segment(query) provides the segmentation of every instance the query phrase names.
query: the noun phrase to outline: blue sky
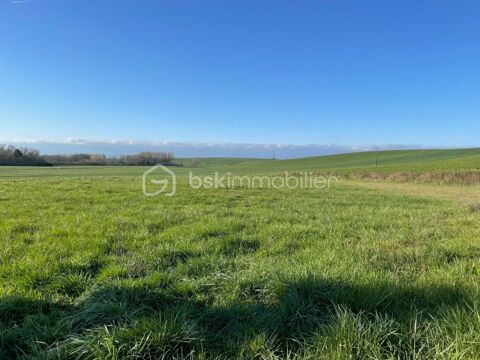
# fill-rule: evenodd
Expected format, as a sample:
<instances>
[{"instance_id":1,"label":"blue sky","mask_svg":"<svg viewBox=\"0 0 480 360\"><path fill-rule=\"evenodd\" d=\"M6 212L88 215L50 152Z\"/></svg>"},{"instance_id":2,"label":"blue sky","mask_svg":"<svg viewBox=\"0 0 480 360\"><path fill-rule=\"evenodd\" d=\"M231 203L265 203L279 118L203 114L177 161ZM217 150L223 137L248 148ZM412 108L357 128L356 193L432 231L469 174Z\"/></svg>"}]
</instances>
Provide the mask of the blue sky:
<instances>
[{"instance_id":1,"label":"blue sky","mask_svg":"<svg viewBox=\"0 0 480 360\"><path fill-rule=\"evenodd\" d=\"M349 147L398 144L431 147L479 146L480 116L480 1L338 1L144 1L42 0L24 1L2 1L0 8L0 141L33 143L49 152L64 151L66 145L93 149L92 145L115 143L117 153L129 148L125 142L154 145L165 141L182 143L188 154L188 144L284 144ZM217 146L220 156L224 147Z\"/></svg>"}]
</instances>

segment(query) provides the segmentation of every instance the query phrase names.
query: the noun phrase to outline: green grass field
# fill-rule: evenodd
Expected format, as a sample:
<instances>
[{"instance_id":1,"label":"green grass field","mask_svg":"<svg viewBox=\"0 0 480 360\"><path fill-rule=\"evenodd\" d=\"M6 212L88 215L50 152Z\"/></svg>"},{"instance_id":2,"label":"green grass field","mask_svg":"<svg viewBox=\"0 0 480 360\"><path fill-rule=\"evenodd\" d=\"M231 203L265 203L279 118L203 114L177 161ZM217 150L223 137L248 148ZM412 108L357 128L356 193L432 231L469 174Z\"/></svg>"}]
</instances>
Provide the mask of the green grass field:
<instances>
[{"instance_id":1,"label":"green grass field","mask_svg":"<svg viewBox=\"0 0 480 360\"><path fill-rule=\"evenodd\" d=\"M373 184L352 175L373 172L396 173L475 172L480 169L480 149L379 152L377 168L373 152L291 160L211 160L172 169L179 177L175 196L145 197L142 192L142 175L146 168L122 167L0 168L0 358L51 359L465 359L480 359L480 208L477 197L479 185L391 183L387 178ZM325 189L269 189L265 188L193 189L186 184L188 171L207 175L213 171L253 174L312 171L338 174L340 181ZM460 192L467 200L458 202Z\"/></svg>"}]
</instances>

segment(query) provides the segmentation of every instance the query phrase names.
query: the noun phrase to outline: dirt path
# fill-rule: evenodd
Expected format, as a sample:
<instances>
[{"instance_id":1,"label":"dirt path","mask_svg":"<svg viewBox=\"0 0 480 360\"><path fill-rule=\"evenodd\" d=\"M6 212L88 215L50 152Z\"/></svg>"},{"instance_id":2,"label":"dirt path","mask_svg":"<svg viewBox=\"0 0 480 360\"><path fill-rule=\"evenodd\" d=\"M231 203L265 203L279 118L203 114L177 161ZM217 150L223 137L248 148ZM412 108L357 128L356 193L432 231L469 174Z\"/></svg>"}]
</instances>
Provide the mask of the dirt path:
<instances>
[{"instance_id":1,"label":"dirt path","mask_svg":"<svg viewBox=\"0 0 480 360\"><path fill-rule=\"evenodd\" d=\"M353 186L392 192L396 192L414 196L454 201L467 206L480 206L480 186L466 186L444 185L421 184L405 183L400 183L373 181L361 181L345 180L341 183L349 186Z\"/></svg>"}]
</instances>

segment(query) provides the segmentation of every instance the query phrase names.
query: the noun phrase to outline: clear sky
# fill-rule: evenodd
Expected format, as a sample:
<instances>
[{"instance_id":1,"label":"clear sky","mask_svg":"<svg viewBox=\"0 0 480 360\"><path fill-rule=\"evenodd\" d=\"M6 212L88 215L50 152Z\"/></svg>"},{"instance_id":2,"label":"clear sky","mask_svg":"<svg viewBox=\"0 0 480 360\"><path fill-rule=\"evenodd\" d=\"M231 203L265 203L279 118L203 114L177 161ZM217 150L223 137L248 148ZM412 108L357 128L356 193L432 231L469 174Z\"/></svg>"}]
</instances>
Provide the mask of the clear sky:
<instances>
[{"instance_id":1,"label":"clear sky","mask_svg":"<svg viewBox=\"0 0 480 360\"><path fill-rule=\"evenodd\" d=\"M480 146L480 2L435 0L281 1L254 0L228 1L59 0L13 1L1 0L0 5L0 139L59 142L72 138L101 142L110 140L163 141L214 143L378 145L398 144L430 146Z\"/></svg>"}]
</instances>

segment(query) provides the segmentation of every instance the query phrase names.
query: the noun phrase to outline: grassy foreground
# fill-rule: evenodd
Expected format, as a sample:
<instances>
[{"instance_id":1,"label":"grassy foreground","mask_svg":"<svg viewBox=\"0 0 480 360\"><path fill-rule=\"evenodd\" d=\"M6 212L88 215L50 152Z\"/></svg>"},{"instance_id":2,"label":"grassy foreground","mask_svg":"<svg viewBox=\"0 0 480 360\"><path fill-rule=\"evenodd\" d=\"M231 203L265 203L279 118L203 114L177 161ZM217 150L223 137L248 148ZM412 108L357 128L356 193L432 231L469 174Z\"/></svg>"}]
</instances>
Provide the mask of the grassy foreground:
<instances>
[{"instance_id":1,"label":"grassy foreground","mask_svg":"<svg viewBox=\"0 0 480 360\"><path fill-rule=\"evenodd\" d=\"M454 201L359 186L340 182L327 189L191 189L186 182L186 170L181 168L176 196L143 197L140 177L145 168L81 168L55 169L10 168L0 170L0 358L73 359L221 359L241 358L362 359L480 359L480 240L479 211ZM265 171L278 171L279 161L227 165L220 170L257 171L263 163ZM292 171L303 167L289 160ZM440 165L425 163L427 169ZM445 160L461 163L462 159Z\"/></svg>"}]
</instances>

